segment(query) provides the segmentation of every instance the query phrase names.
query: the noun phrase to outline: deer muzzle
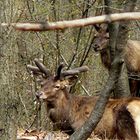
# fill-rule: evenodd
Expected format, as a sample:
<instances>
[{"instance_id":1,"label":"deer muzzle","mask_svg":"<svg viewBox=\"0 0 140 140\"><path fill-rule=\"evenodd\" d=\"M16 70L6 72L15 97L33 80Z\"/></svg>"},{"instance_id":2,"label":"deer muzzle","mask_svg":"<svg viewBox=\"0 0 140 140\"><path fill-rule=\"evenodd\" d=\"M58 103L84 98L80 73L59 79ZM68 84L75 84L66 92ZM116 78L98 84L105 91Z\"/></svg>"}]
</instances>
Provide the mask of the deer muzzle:
<instances>
[{"instance_id":1,"label":"deer muzzle","mask_svg":"<svg viewBox=\"0 0 140 140\"><path fill-rule=\"evenodd\" d=\"M95 52L98 52L100 47L98 44L93 44L93 48Z\"/></svg>"},{"instance_id":2,"label":"deer muzzle","mask_svg":"<svg viewBox=\"0 0 140 140\"><path fill-rule=\"evenodd\" d=\"M35 97L39 99L44 93L42 91L38 91L34 94L37 96Z\"/></svg>"}]
</instances>

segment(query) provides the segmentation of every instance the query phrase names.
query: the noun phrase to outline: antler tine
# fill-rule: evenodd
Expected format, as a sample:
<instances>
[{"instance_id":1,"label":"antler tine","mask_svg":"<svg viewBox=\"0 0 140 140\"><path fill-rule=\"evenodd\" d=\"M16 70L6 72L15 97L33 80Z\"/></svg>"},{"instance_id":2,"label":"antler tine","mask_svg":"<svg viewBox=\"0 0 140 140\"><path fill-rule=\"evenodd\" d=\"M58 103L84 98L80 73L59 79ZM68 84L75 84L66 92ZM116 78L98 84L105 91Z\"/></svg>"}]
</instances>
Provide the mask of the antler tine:
<instances>
[{"instance_id":1,"label":"antler tine","mask_svg":"<svg viewBox=\"0 0 140 140\"><path fill-rule=\"evenodd\" d=\"M35 66L29 65L27 65L27 68L35 74L39 74L40 72L39 68Z\"/></svg>"},{"instance_id":2,"label":"antler tine","mask_svg":"<svg viewBox=\"0 0 140 140\"><path fill-rule=\"evenodd\" d=\"M40 62L38 61L40 60L36 59L34 61L37 67L39 68L40 72L44 73L46 76L47 77L49 77L51 74L49 70Z\"/></svg>"},{"instance_id":3,"label":"antler tine","mask_svg":"<svg viewBox=\"0 0 140 140\"><path fill-rule=\"evenodd\" d=\"M56 74L55 78L58 79L60 79L62 74L61 75L62 68L63 70L64 65L65 64L61 63L58 68Z\"/></svg>"},{"instance_id":4,"label":"antler tine","mask_svg":"<svg viewBox=\"0 0 140 140\"><path fill-rule=\"evenodd\" d=\"M62 72L61 75L63 77L76 75L82 72L85 72L89 70L90 69L86 66L83 66L73 69L65 71Z\"/></svg>"}]
</instances>

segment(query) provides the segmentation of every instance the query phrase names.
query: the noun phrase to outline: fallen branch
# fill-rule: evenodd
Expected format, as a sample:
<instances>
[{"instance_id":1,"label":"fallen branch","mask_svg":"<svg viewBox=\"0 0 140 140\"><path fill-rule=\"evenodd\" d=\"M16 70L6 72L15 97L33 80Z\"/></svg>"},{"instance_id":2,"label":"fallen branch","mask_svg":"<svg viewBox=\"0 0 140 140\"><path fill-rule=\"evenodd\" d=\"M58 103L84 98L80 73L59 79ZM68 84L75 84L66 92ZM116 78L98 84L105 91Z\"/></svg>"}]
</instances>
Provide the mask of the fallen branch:
<instances>
[{"instance_id":1,"label":"fallen branch","mask_svg":"<svg viewBox=\"0 0 140 140\"><path fill-rule=\"evenodd\" d=\"M140 12L128 12L126 13L120 13L105 15L93 17L86 18L82 19L78 19L69 21L61 21L55 22L33 23L1 23L1 26L13 26L15 29L25 31L40 31L57 30L61 30L66 28L77 27L82 27L90 25L93 25L99 23L108 23L118 21L136 20L139 20L140 18Z\"/></svg>"}]
</instances>

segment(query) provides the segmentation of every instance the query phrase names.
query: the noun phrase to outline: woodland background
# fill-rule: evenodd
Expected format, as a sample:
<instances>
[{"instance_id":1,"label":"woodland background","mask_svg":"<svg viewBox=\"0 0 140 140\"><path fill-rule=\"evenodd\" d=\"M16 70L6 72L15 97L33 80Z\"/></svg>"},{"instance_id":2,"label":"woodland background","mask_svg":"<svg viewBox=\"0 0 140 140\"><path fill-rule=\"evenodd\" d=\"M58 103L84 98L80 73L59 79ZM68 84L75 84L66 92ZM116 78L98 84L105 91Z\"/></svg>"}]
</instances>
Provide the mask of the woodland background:
<instances>
[{"instance_id":1,"label":"woodland background","mask_svg":"<svg viewBox=\"0 0 140 140\"><path fill-rule=\"evenodd\" d=\"M99 54L95 53L90 44L92 39L96 33L94 26L91 26L79 28L68 29L61 31L33 32L27 32L17 31L11 27L4 28L0 26L0 136L7 135L10 133L8 132L16 131L16 128L29 129L29 128L36 129L52 129L52 126L48 119L46 119L45 112L44 103L39 104L36 102L35 93L39 87L35 77L33 77L27 69L27 64L33 64L33 60L37 58L41 59L48 68L55 73L57 66L63 61L67 69L77 67L83 65L87 65L90 69L90 71L84 74L79 77L79 82L77 82L73 89L73 94L79 94L80 91L82 95L94 95L98 94L101 89L106 81L108 76L107 70L102 66ZM44 22L48 20L51 21L58 21L76 19L99 15L103 14L104 4L102 0L0 0L0 23L4 22L8 23L15 22ZM130 27L130 31L129 38L139 40L140 38L139 34L140 28L140 22L136 21L132 21ZM121 12L123 5L124 0L115 0L112 8L116 13ZM137 1L136 11L140 11L140 0ZM3 128L8 128L3 131Z\"/></svg>"}]
</instances>

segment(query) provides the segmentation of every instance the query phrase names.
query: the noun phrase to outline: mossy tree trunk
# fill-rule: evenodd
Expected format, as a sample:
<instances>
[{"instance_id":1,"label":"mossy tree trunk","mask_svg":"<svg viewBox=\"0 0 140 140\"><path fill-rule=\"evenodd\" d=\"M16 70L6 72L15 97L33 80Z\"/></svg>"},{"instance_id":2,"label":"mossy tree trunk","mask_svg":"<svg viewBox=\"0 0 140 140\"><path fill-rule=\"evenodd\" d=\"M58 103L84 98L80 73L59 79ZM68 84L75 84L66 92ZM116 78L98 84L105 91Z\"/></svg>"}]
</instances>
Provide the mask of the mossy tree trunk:
<instances>
[{"instance_id":1,"label":"mossy tree trunk","mask_svg":"<svg viewBox=\"0 0 140 140\"><path fill-rule=\"evenodd\" d=\"M129 32L129 30L130 22L120 22L118 34L116 42L117 42L116 45L116 54L123 58L123 51L126 46L128 38ZM128 79L127 71L125 63L124 64L124 68L123 66L122 72L117 83L116 84L114 91L114 92L116 96L116 98L127 97L131 95L130 93ZM129 12L134 11L136 4L137 0L126 0L124 4L124 12Z\"/></svg>"},{"instance_id":2,"label":"mossy tree trunk","mask_svg":"<svg viewBox=\"0 0 140 140\"><path fill-rule=\"evenodd\" d=\"M17 77L16 73L18 69L17 62L17 52L18 50L15 44L14 46L16 35L11 28L4 29L0 27L0 39L1 37L0 44L0 139L3 140L16 140L17 131L18 111L18 98L16 90L16 83L20 81L15 82L17 81L14 80L18 78ZM14 4L15 1L9 1L10 0L5 1L3 0L0 4L0 13L1 19L0 17L0 22L4 22L4 21L8 22L12 21L13 15L13 14L10 10L10 9L13 5L10 3L14 2L12 3Z\"/></svg>"},{"instance_id":3,"label":"mossy tree trunk","mask_svg":"<svg viewBox=\"0 0 140 140\"><path fill-rule=\"evenodd\" d=\"M121 55L120 56L118 56L123 58L123 51L126 46L126 44L128 37L128 32L127 32L129 27L129 23L123 22L119 22L115 23L109 23L108 26L110 37L109 45L110 51L111 61L115 60L114 59L115 54L117 55ZM127 97L131 95L130 93L128 79L126 67L124 61L124 66L122 68L122 72L118 80L115 85L114 92L114 97L117 98ZM122 3L122 1L119 2L114 0L115 1L105 0L105 4L106 6L105 10L106 14L110 14L116 12L110 7L116 7ZM126 1L126 7L124 7L124 12L129 11L133 11L134 9L134 5L135 1L131 2ZM122 4L121 7L123 8ZM128 9L125 8L128 7ZM125 28L122 27L126 26L125 27Z\"/></svg>"},{"instance_id":4,"label":"mossy tree trunk","mask_svg":"<svg viewBox=\"0 0 140 140\"><path fill-rule=\"evenodd\" d=\"M1 139L6 140L14 140L16 139L17 127L17 115L18 99L15 87L15 80L17 67L15 61L16 53L16 49L12 44L9 46L8 47L6 43L3 47L2 45L1 51L3 55L4 56L0 58L0 106L1 104L0 111L0 129L2 129ZM6 42L11 41L11 42L13 41L9 38L10 39Z\"/></svg>"}]
</instances>

